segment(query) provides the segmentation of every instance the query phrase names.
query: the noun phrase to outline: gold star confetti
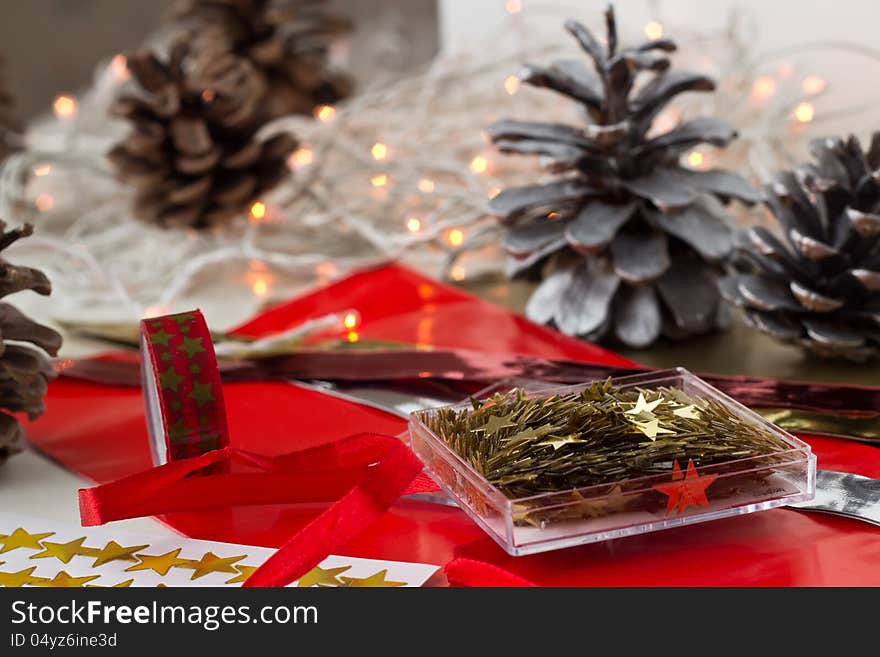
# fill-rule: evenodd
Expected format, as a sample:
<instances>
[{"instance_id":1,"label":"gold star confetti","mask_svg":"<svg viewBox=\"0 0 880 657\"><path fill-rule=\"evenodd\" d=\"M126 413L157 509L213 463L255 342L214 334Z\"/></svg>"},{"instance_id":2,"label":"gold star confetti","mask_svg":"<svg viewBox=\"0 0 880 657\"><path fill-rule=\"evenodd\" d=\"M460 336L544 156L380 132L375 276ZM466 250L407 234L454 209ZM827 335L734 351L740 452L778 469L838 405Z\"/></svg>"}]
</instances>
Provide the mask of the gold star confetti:
<instances>
[{"instance_id":1,"label":"gold star confetti","mask_svg":"<svg viewBox=\"0 0 880 657\"><path fill-rule=\"evenodd\" d=\"M46 579L39 582L35 583L36 586L62 588L82 588L89 582L98 579L100 575L77 577L73 577L62 569L52 580Z\"/></svg>"},{"instance_id":2,"label":"gold star confetti","mask_svg":"<svg viewBox=\"0 0 880 657\"><path fill-rule=\"evenodd\" d=\"M38 549L43 549L40 541L55 534L51 532L36 534L31 534L22 528L16 528L13 533L0 539L3 546L0 553L4 553L17 548Z\"/></svg>"},{"instance_id":3,"label":"gold star confetti","mask_svg":"<svg viewBox=\"0 0 880 657\"><path fill-rule=\"evenodd\" d=\"M32 585L45 580L45 578L31 576L36 567L35 565L26 569L13 573L0 572L0 586L9 587L21 587L27 585Z\"/></svg>"},{"instance_id":4,"label":"gold star confetti","mask_svg":"<svg viewBox=\"0 0 880 657\"><path fill-rule=\"evenodd\" d=\"M237 571L233 564L246 558L248 555L244 555L222 558L211 552L207 552L200 560L192 562L186 566L193 568L192 580L196 579L213 572L222 572L235 574Z\"/></svg>"},{"instance_id":5,"label":"gold star confetti","mask_svg":"<svg viewBox=\"0 0 880 657\"><path fill-rule=\"evenodd\" d=\"M670 434L674 433L673 431L660 427L658 419L655 418L651 420L642 422L636 422L635 425L642 433L653 441L655 441L658 435L663 434Z\"/></svg>"},{"instance_id":6,"label":"gold star confetti","mask_svg":"<svg viewBox=\"0 0 880 657\"><path fill-rule=\"evenodd\" d=\"M337 578L341 573L349 570L352 566L345 566L335 568L323 569L319 567L314 568L299 579L297 583L297 587L325 586L339 586L342 582Z\"/></svg>"},{"instance_id":7,"label":"gold star confetti","mask_svg":"<svg viewBox=\"0 0 880 657\"><path fill-rule=\"evenodd\" d=\"M44 550L38 554L31 555L30 559L51 558L56 558L64 563L69 563L74 556L85 554L93 551L89 548L84 548L83 543L87 537L81 537L66 543L58 543L47 541L42 542Z\"/></svg>"},{"instance_id":8,"label":"gold star confetti","mask_svg":"<svg viewBox=\"0 0 880 657\"><path fill-rule=\"evenodd\" d=\"M257 568L256 566L236 565L235 569L240 574L226 581L225 584L243 583Z\"/></svg>"},{"instance_id":9,"label":"gold star confetti","mask_svg":"<svg viewBox=\"0 0 880 657\"><path fill-rule=\"evenodd\" d=\"M695 405L691 404L690 405L684 406L673 411L673 414L679 417L690 419L700 419L700 414Z\"/></svg>"},{"instance_id":10,"label":"gold star confetti","mask_svg":"<svg viewBox=\"0 0 880 657\"><path fill-rule=\"evenodd\" d=\"M406 582L398 582L386 580L387 569L384 569L366 578L341 577L344 586L351 587L394 587L405 586Z\"/></svg>"},{"instance_id":11,"label":"gold star confetti","mask_svg":"<svg viewBox=\"0 0 880 657\"><path fill-rule=\"evenodd\" d=\"M640 392L635 405L632 409L625 411L625 414L634 415L640 415L643 413L652 413L657 406L662 403L663 399L659 398L652 402L648 403L643 393Z\"/></svg>"},{"instance_id":12,"label":"gold star confetti","mask_svg":"<svg viewBox=\"0 0 880 657\"><path fill-rule=\"evenodd\" d=\"M152 570L157 573L164 576L172 567L184 565L188 565L193 562L189 560L177 558L183 548L178 548L162 555L154 556L143 554L137 554L135 555L139 562L126 569L126 572L144 570Z\"/></svg>"},{"instance_id":13,"label":"gold star confetti","mask_svg":"<svg viewBox=\"0 0 880 657\"><path fill-rule=\"evenodd\" d=\"M150 545L138 545L129 547L125 547L112 540L105 545L105 547L96 552L95 556L96 558L92 566L94 568L115 560L136 561L135 552L148 548Z\"/></svg>"},{"instance_id":14,"label":"gold star confetti","mask_svg":"<svg viewBox=\"0 0 880 657\"><path fill-rule=\"evenodd\" d=\"M571 435L547 438L538 444L544 446L542 445L552 446L556 450L566 445L576 443L580 443L585 441L579 439L575 436Z\"/></svg>"},{"instance_id":15,"label":"gold star confetti","mask_svg":"<svg viewBox=\"0 0 880 657\"><path fill-rule=\"evenodd\" d=\"M509 416L499 416L491 415L486 424L477 431L484 431L487 436L491 436L504 429L516 427L516 424L510 420Z\"/></svg>"}]
</instances>

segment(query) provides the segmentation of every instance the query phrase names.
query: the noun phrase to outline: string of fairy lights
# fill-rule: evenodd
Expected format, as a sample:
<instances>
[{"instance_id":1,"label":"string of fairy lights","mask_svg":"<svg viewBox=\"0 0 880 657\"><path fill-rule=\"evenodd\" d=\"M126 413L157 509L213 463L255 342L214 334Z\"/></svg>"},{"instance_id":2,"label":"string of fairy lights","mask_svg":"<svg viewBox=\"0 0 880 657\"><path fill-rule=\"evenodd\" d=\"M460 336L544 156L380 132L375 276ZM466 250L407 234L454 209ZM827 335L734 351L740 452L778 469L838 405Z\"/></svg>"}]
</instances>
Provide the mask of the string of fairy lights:
<instances>
[{"instance_id":1,"label":"string of fairy lights","mask_svg":"<svg viewBox=\"0 0 880 657\"><path fill-rule=\"evenodd\" d=\"M130 194L113 180L103 154L127 131L123 123L107 119L107 108L130 80L124 55L118 54L99 68L92 85L79 94L62 93L53 100L51 113L30 126L26 150L9 158L0 172L0 217L37 224L37 236L14 247L47 271L60 288L57 299L67 303L66 318L84 308L109 307L120 316L155 314L193 305L222 271L224 284L238 286L250 302L240 311L243 318L266 299L330 281L359 266L397 258L433 275L460 281L503 270L504 256L499 247L501 230L486 213L486 202L506 186L539 181L538 166L527 158L504 157L492 150L481 129L501 116L575 123L583 119L550 94L523 86L515 73L523 60L548 61L574 52L554 34L543 37L529 30L531 11L546 19L548 8L530 0L502 0L507 20L492 38L492 52L441 54L424 74L365 91L339 107L320 105L311 117L283 117L265 130L293 130L302 144L289 158L290 179L252 205L242 223L222 233L164 232L129 218ZM795 56L764 62L750 49L753 36L735 19L713 34L669 28L658 17L637 28L652 40L672 34L682 48L676 56L676 67L711 69L721 83L716 94L696 94L659 115L653 129L664 132L689 116L715 114L739 128L741 139L726 151L700 147L683 156L691 168L731 167L763 179L793 160L823 117L817 101L828 92L828 82L815 71L803 72Z\"/></svg>"}]
</instances>

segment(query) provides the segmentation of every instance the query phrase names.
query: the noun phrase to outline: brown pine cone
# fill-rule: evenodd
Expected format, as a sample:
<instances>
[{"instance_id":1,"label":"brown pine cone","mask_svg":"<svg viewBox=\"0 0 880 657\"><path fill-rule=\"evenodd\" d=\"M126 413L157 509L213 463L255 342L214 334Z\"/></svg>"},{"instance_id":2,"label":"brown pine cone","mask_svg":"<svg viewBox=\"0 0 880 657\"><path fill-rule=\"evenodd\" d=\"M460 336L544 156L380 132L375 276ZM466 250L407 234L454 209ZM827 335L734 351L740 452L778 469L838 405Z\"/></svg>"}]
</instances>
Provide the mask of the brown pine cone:
<instances>
[{"instance_id":1,"label":"brown pine cone","mask_svg":"<svg viewBox=\"0 0 880 657\"><path fill-rule=\"evenodd\" d=\"M0 302L0 407L6 411L26 413L31 420L37 417L44 411L43 399L47 386L47 381L54 376L54 370L45 352L52 356L56 356L61 344L61 336L55 330L37 323L27 317L10 304ZM51 293L51 283L41 271L27 267L12 265L0 256L0 298L27 288L45 296ZM18 421L10 414L0 411L0 464L23 448L24 431ZM27 224L20 229L5 231L6 224L0 220L0 252L19 239L32 234L32 227Z\"/></svg>"},{"instance_id":2,"label":"brown pine cone","mask_svg":"<svg viewBox=\"0 0 880 657\"><path fill-rule=\"evenodd\" d=\"M297 147L297 141L289 134L277 134L264 142L255 136L263 125L261 108L265 95L265 80L248 60L227 52L208 51L194 52L181 41L172 47L167 61L162 61L153 52L139 52L128 57L128 68L143 93L121 97L110 110L114 115L131 120L133 129L128 137L108 154L121 180L132 185L136 191L133 212L138 219L164 227L213 228L245 215L250 204L277 184L288 172L286 159Z\"/></svg>"},{"instance_id":3,"label":"brown pine cone","mask_svg":"<svg viewBox=\"0 0 880 657\"><path fill-rule=\"evenodd\" d=\"M351 94L353 83L349 76L331 68L327 63L330 44L333 40L352 29L348 20L329 11L325 0L181 0L172 13L172 22L198 49L226 50L247 58L264 76L269 87L264 109L271 118L289 114L310 114L320 104L333 104Z\"/></svg>"}]
</instances>

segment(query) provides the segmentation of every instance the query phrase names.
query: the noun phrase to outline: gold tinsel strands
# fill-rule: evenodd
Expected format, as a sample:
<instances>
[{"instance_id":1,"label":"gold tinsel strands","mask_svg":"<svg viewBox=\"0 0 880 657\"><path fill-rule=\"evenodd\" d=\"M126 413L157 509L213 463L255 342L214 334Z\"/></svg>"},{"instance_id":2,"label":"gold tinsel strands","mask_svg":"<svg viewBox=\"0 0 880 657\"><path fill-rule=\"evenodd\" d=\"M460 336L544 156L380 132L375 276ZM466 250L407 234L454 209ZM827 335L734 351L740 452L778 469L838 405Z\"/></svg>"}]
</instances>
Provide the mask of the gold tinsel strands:
<instances>
[{"instance_id":1,"label":"gold tinsel strands","mask_svg":"<svg viewBox=\"0 0 880 657\"><path fill-rule=\"evenodd\" d=\"M530 397L521 389L496 394L484 402L472 400L472 409L446 408L425 416L424 421L440 438L511 500L542 493L569 491L595 485L619 483L633 478L671 473L674 462L685 463L692 459L697 468L789 450L790 446L768 430L737 417L720 402L688 395L680 389L665 387L650 390L638 388L620 389L607 381L578 392Z\"/></svg>"}]
</instances>

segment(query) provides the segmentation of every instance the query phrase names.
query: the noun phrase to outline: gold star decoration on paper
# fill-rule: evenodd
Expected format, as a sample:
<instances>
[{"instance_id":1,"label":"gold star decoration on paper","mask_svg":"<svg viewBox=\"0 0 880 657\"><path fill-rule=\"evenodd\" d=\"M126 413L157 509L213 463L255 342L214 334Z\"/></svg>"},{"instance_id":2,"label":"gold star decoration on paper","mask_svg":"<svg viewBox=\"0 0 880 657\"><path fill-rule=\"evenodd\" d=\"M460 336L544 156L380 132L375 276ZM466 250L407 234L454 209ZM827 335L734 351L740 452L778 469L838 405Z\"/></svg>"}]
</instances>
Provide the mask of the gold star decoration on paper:
<instances>
[{"instance_id":1,"label":"gold star decoration on paper","mask_svg":"<svg viewBox=\"0 0 880 657\"><path fill-rule=\"evenodd\" d=\"M339 586L342 582L337 578L341 573L349 570L352 566L342 566L342 567L323 569L319 567L314 568L299 579L297 583L297 587L327 586Z\"/></svg>"},{"instance_id":2,"label":"gold star decoration on paper","mask_svg":"<svg viewBox=\"0 0 880 657\"><path fill-rule=\"evenodd\" d=\"M406 582L397 582L384 579L387 574L387 569L384 569L365 578L341 577L344 586L349 587L396 587L405 586Z\"/></svg>"},{"instance_id":3,"label":"gold star decoration on paper","mask_svg":"<svg viewBox=\"0 0 880 657\"><path fill-rule=\"evenodd\" d=\"M22 528L16 528L11 534L0 538L0 542L3 546L0 553L4 553L17 548L38 549L42 549L43 547L40 542L44 539L54 535L54 532L31 534Z\"/></svg>"},{"instance_id":4,"label":"gold star decoration on paper","mask_svg":"<svg viewBox=\"0 0 880 657\"><path fill-rule=\"evenodd\" d=\"M45 580L45 578L31 576L37 566L33 566L14 573L0 572L0 586L7 587L21 587L27 585L32 585Z\"/></svg>"},{"instance_id":5,"label":"gold star decoration on paper","mask_svg":"<svg viewBox=\"0 0 880 657\"><path fill-rule=\"evenodd\" d=\"M35 583L36 586L60 588L82 588L89 582L99 578L100 575L77 577L70 576L66 571L63 570L58 573L51 580L45 579L39 582Z\"/></svg>"},{"instance_id":6,"label":"gold star decoration on paper","mask_svg":"<svg viewBox=\"0 0 880 657\"><path fill-rule=\"evenodd\" d=\"M257 568L256 566L236 565L235 568L239 574L237 576L225 581L225 584L243 583Z\"/></svg>"},{"instance_id":7,"label":"gold star decoration on paper","mask_svg":"<svg viewBox=\"0 0 880 657\"><path fill-rule=\"evenodd\" d=\"M31 555L30 559L52 558L56 558L64 563L69 563L74 556L80 555L86 552L92 552L88 547L84 549L83 542L87 539L84 536L65 543L58 543L47 541L42 542L44 550L38 554Z\"/></svg>"},{"instance_id":8,"label":"gold star decoration on paper","mask_svg":"<svg viewBox=\"0 0 880 657\"><path fill-rule=\"evenodd\" d=\"M244 555L222 558L211 552L206 552L199 561L193 561L186 566L194 569L191 579L191 581L213 572L222 572L235 574L237 571L233 564L246 558L247 555Z\"/></svg>"},{"instance_id":9,"label":"gold star decoration on paper","mask_svg":"<svg viewBox=\"0 0 880 657\"><path fill-rule=\"evenodd\" d=\"M214 397L211 383L202 383L193 381L193 388L188 397L194 400L199 408L200 407L207 403L214 401Z\"/></svg>"},{"instance_id":10,"label":"gold star decoration on paper","mask_svg":"<svg viewBox=\"0 0 880 657\"><path fill-rule=\"evenodd\" d=\"M180 349L186 353L189 358L191 358L197 353L204 352L205 350L201 338L184 337Z\"/></svg>"},{"instance_id":11,"label":"gold star decoration on paper","mask_svg":"<svg viewBox=\"0 0 880 657\"><path fill-rule=\"evenodd\" d=\"M162 389L169 389L177 393L180 382L185 378L176 372L173 365L169 365L168 368L159 374L160 385Z\"/></svg>"},{"instance_id":12,"label":"gold star decoration on paper","mask_svg":"<svg viewBox=\"0 0 880 657\"><path fill-rule=\"evenodd\" d=\"M170 552L161 555L155 556L144 554L136 554L135 556L139 562L126 569L126 572L144 570L151 570L163 576L167 574L171 567L191 564L190 560L177 558L183 548L178 548Z\"/></svg>"},{"instance_id":13,"label":"gold star decoration on paper","mask_svg":"<svg viewBox=\"0 0 880 657\"><path fill-rule=\"evenodd\" d=\"M97 551L94 555L96 558L91 567L95 568L112 561L118 560L133 561L137 560L134 553L149 547L149 545L139 545L127 547L121 545L112 540L107 543L105 547Z\"/></svg>"},{"instance_id":14,"label":"gold star decoration on paper","mask_svg":"<svg viewBox=\"0 0 880 657\"><path fill-rule=\"evenodd\" d=\"M504 429L516 427L516 424L511 421L509 416L502 416L490 415L486 424L475 430L485 432L486 436L491 436Z\"/></svg>"},{"instance_id":15,"label":"gold star decoration on paper","mask_svg":"<svg viewBox=\"0 0 880 657\"><path fill-rule=\"evenodd\" d=\"M662 398L661 398L649 403L641 391L635 405L632 409L625 411L625 414L632 415L640 415L643 413L652 413L657 406L663 402Z\"/></svg>"}]
</instances>

